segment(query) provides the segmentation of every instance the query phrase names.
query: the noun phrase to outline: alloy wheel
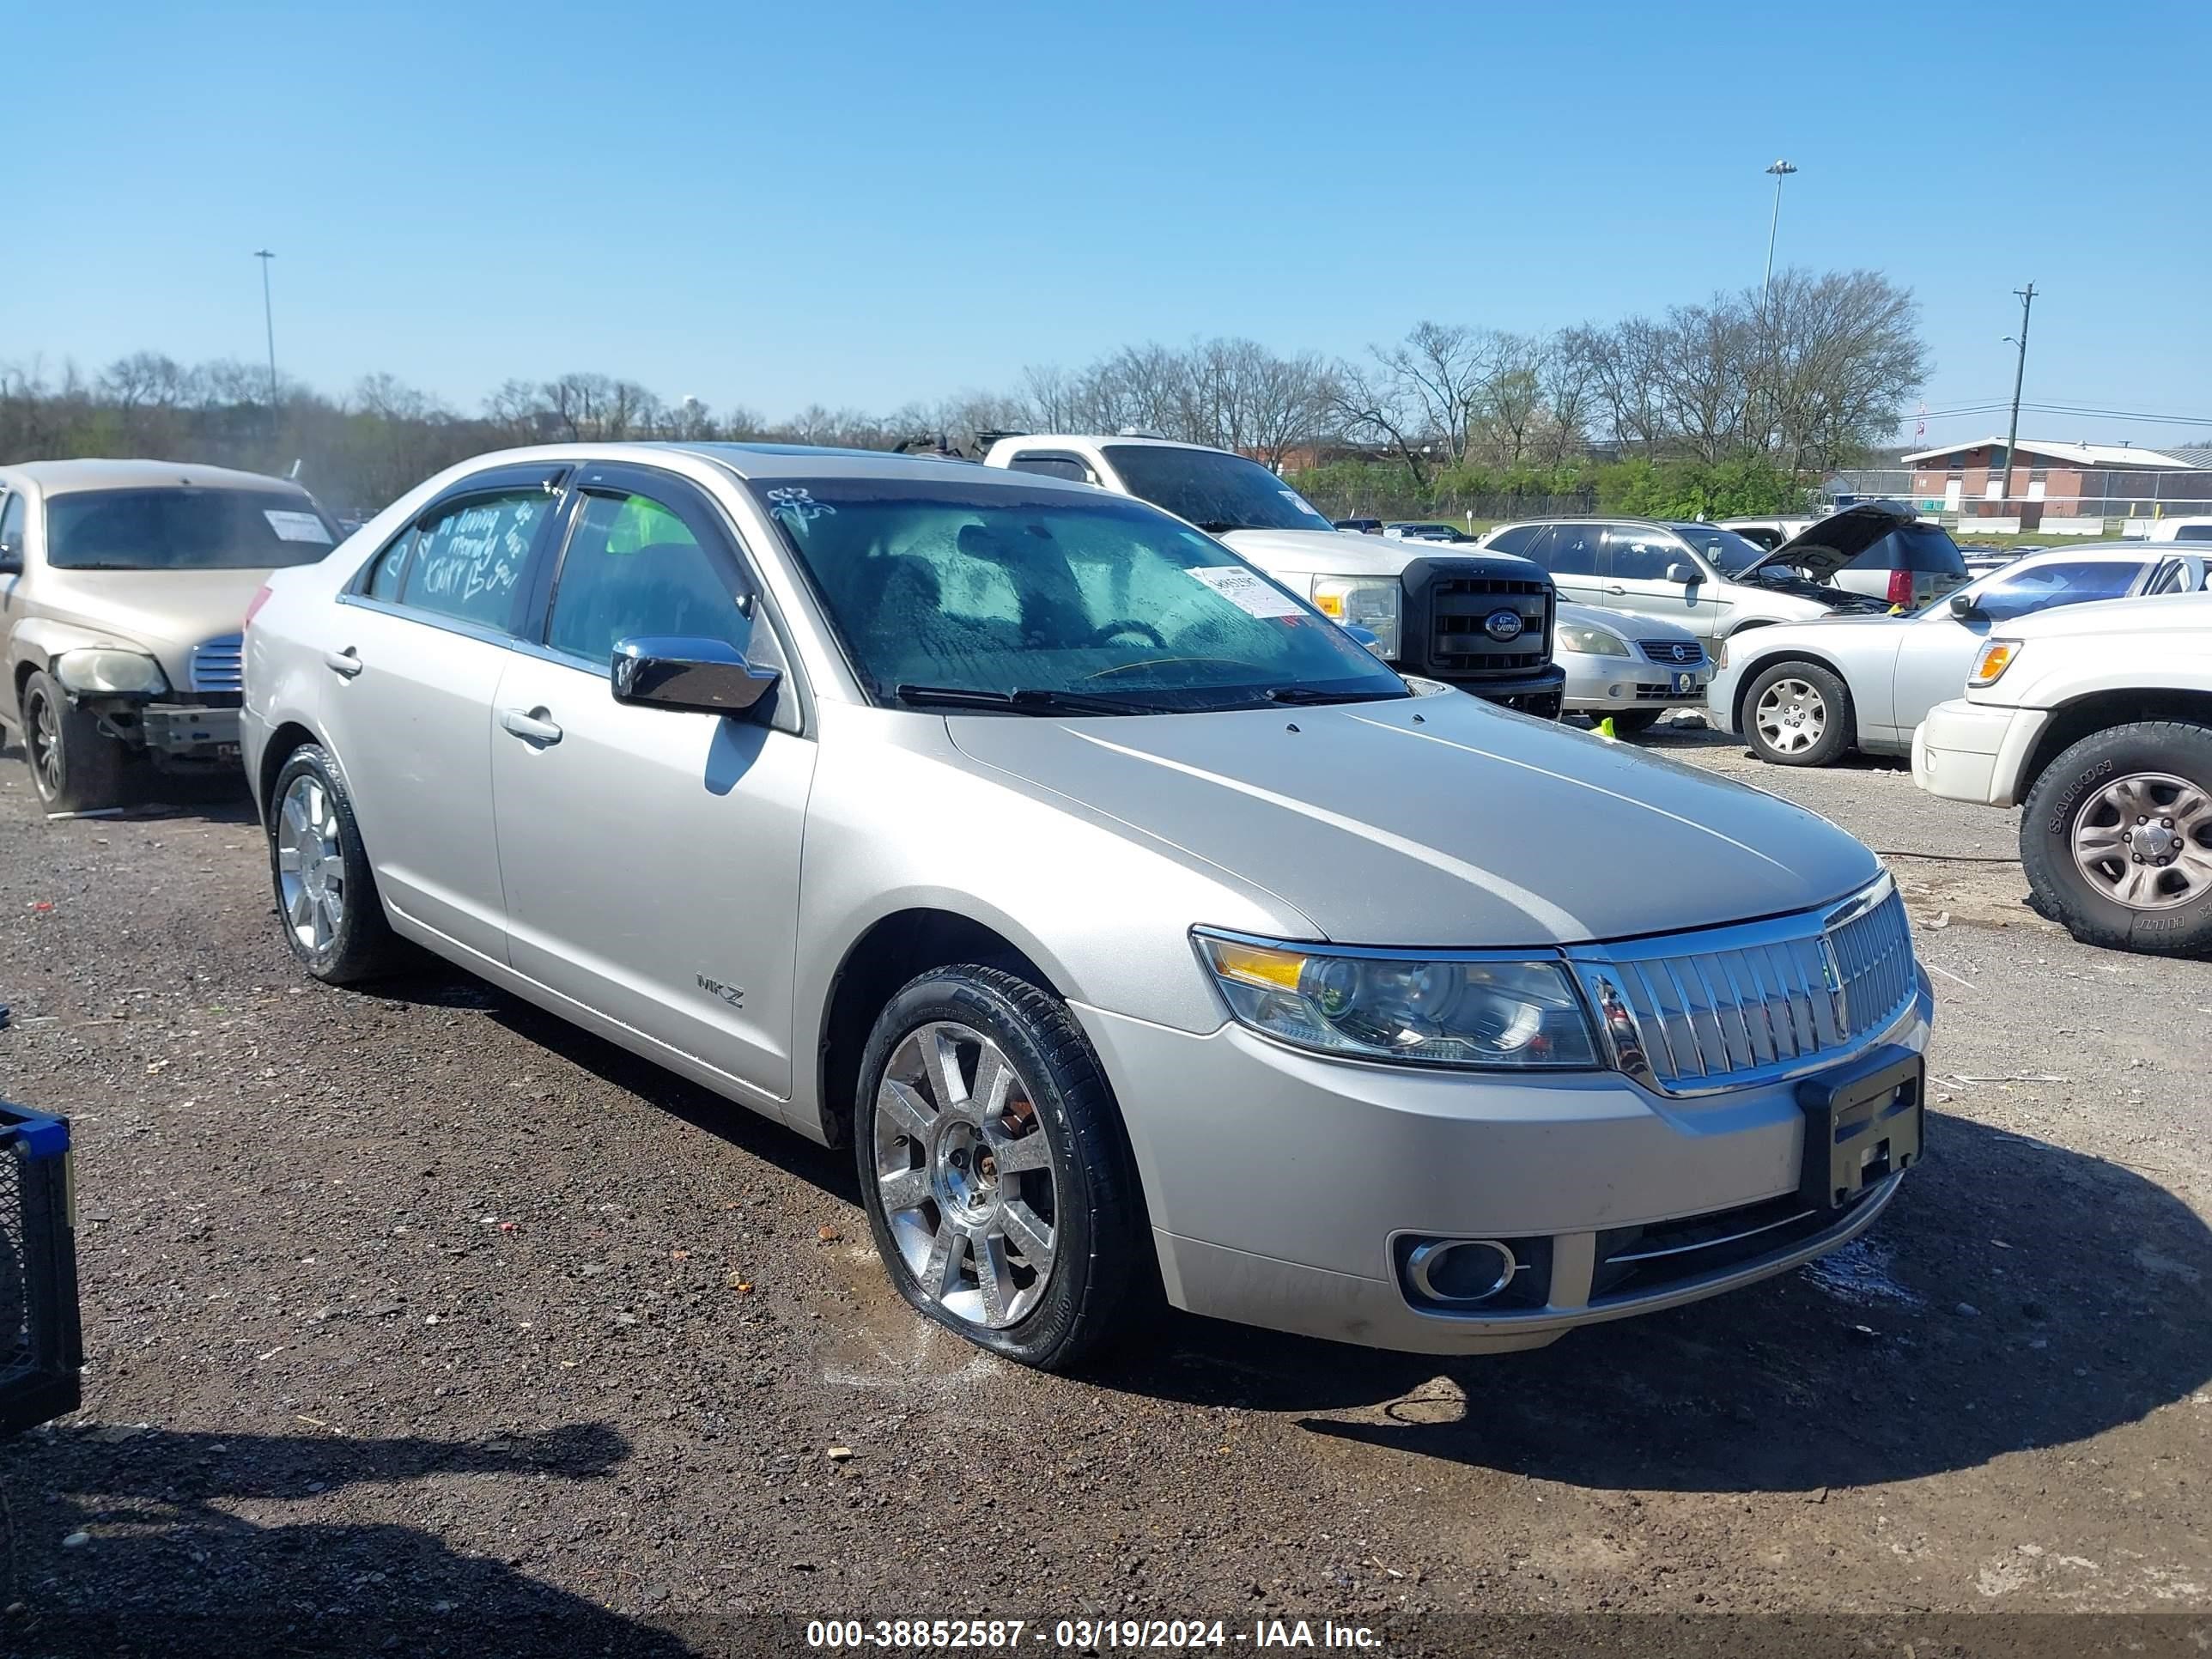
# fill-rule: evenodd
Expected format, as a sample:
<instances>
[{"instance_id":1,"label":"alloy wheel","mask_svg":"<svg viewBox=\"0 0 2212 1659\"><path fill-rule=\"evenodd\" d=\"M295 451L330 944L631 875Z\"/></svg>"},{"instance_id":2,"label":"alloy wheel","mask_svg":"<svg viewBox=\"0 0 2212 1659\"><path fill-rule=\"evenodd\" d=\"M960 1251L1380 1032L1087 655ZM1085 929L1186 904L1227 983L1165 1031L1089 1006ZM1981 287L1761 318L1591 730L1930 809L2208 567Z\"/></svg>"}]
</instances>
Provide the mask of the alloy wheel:
<instances>
[{"instance_id":1,"label":"alloy wheel","mask_svg":"<svg viewBox=\"0 0 2212 1659\"><path fill-rule=\"evenodd\" d=\"M1754 715L1755 726L1762 740L1777 753L1798 754L1818 744L1825 733L1827 718L1826 704L1820 691L1807 681L1792 678L1775 681L1760 696Z\"/></svg>"},{"instance_id":2,"label":"alloy wheel","mask_svg":"<svg viewBox=\"0 0 2212 1659\"><path fill-rule=\"evenodd\" d=\"M345 897L345 866L335 800L326 785L310 773L293 780L281 803L276 830L278 883L285 923L302 948L312 953L325 950L336 937L343 921Z\"/></svg>"},{"instance_id":3,"label":"alloy wheel","mask_svg":"<svg viewBox=\"0 0 2212 1659\"><path fill-rule=\"evenodd\" d=\"M1035 1310L1050 1282L1056 1249L1057 1189L1049 1146L1028 1087L1003 1049L991 1038L964 1024L933 1021L909 1033L892 1052L877 1094L874 1117L874 1171L890 1237L922 1291L957 1318L996 1330L1013 1326Z\"/></svg>"},{"instance_id":4,"label":"alloy wheel","mask_svg":"<svg viewBox=\"0 0 2212 1659\"><path fill-rule=\"evenodd\" d=\"M2075 866L2097 891L2138 912L2169 909L2191 902L2212 888L2212 793L2185 779L2163 773L2136 773L2112 781L2088 798L2076 813L2071 839Z\"/></svg>"},{"instance_id":5,"label":"alloy wheel","mask_svg":"<svg viewBox=\"0 0 2212 1659\"><path fill-rule=\"evenodd\" d=\"M50 800L59 797L64 784L65 761L59 714L51 697L44 690L33 690L28 695L27 714L27 749L41 793Z\"/></svg>"}]
</instances>

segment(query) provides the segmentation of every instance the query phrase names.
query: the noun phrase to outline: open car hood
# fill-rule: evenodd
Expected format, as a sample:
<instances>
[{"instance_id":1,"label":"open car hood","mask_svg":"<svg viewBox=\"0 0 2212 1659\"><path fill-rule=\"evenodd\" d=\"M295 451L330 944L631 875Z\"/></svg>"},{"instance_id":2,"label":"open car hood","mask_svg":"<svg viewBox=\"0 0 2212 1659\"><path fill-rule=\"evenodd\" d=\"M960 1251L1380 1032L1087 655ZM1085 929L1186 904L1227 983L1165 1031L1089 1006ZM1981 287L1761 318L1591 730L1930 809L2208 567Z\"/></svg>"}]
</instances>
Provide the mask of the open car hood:
<instances>
[{"instance_id":1,"label":"open car hood","mask_svg":"<svg viewBox=\"0 0 2212 1659\"><path fill-rule=\"evenodd\" d=\"M1762 569L1781 565L1802 570L1816 581L1824 581L1847 566L1885 537L1917 521L1917 514L1903 502L1863 502L1828 515L1736 574L1737 580L1748 579Z\"/></svg>"}]
</instances>

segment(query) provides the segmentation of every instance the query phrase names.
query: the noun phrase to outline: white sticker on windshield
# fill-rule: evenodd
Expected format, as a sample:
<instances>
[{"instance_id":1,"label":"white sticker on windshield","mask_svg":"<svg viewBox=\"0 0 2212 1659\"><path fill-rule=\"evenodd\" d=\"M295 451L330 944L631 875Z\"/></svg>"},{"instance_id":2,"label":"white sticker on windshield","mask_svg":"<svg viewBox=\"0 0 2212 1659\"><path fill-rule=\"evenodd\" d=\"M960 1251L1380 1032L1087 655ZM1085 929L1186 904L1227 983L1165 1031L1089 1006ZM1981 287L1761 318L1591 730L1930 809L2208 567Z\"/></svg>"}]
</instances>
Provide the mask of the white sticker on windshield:
<instances>
[{"instance_id":1,"label":"white sticker on windshield","mask_svg":"<svg viewBox=\"0 0 2212 1659\"><path fill-rule=\"evenodd\" d=\"M1211 588L1251 616L1262 618L1297 617L1304 614L1297 603L1248 568L1234 566L1191 568L1185 574Z\"/></svg>"},{"instance_id":2,"label":"white sticker on windshield","mask_svg":"<svg viewBox=\"0 0 2212 1659\"><path fill-rule=\"evenodd\" d=\"M1297 510L1305 514L1328 523L1326 518L1294 490L1286 488L1279 489L1279 493Z\"/></svg>"},{"instance_id":3,"label":"white sticker on windshield","mask_svg":"<svg viewBox=\"0 0 2212 1659\"><path fill-rule=\"evenodd\" d=\"M289 542L331 545L333 539L328 529L319 519L313 513L289 510L264 509L264 516L280 539Z\"/></svg>"}]
</instances>

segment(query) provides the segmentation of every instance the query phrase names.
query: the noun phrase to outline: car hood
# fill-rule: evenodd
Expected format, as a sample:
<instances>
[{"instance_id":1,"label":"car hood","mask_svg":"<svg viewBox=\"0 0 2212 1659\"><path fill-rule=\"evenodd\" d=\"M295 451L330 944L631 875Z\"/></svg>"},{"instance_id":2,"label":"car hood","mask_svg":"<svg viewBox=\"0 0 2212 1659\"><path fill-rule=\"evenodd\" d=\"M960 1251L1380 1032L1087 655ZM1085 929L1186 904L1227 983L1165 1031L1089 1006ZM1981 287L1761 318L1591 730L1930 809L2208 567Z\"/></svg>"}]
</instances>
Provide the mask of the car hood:
<instances>
[{"instance_id":1,"label":"car hood","mask_svg":"<svg viewBox=\"0 0 2212 1659\"><path fill-rule=\"evenodd\" d=\"M1737 580L1747 579L1756 571L1774 564L1806 571L1816 581L1827 580L1893 532L1917 521L1914 510L1899 503L1869 502L1845 508L1820 520L1737 574Z\"/></svg>"},{"instance_id":2,"label":"car hood","mask_svg":"<svg viewBox=\"0 0 2212 1659\"><path fill-rule=\"evenodd\" d=\"M1589 735L1503 711L1456 691L1428 697L1273 711L1069 720L955 715L947 720L955 745L972 760L1102 811L1267 890L1333 942L1426 947L1546 946L1682 931L1809 908L1844 897L1878 873L1869 849L1817 815L1758 790Z\"/></svg>"},{"instance_id":3,"label":"car hood","mask_svg":"<svg viewBox=\"0 0 2212 1659\"><path fill-rule=\"evenodd\" d=\"M1370 536L1356 532L1254 529L1221 532L1216 537L1264 570L1279 567L1319 574L1396 576L1416 560L1438 563L1460 559L1475 560L1492 571L1507 568L1506 574L1528 580L1544 574L1540 567L1516 556L1480 550L1473 544L1446 544Z\"/></svg>"},{"instance_id":4,"label":"car hood","mask_svg":"<svg viewBox=\"0 0 2212 1659\"><path fill-rule=\"evenodd\" d=\"M70 571L49 568L41 574L36 613L113 637L118 644L150 650L161 661L173 684L186 685L191 647L209 640L240 634L246 606L270 573L261 568L188 571Z\"/></svg>"},{"instance_id":5,"label":"car hood","mask_svg":"<svg viewBox=\"0 0 2212 1659\"><path fill-rule=\"evenodd\" d=\"M1562 600L1556 605L1557 621L1604 628L1630 641L1696 642L1698 637L1687 628L1659 618L1638 616L1606 608ZM1561 645L1559 649L1571 648Z\"/></svg>"}]
</instances>

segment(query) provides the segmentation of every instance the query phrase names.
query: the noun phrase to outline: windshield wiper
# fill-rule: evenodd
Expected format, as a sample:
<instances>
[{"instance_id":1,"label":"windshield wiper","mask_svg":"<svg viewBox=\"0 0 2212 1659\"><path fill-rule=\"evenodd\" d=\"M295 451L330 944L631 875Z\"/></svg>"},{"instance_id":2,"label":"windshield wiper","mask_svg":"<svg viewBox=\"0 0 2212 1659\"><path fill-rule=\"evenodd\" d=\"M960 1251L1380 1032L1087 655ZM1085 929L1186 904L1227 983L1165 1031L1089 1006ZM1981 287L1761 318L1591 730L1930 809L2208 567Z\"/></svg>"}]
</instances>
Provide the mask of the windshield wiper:
<instances>
[{"instance_id":1,"label":"windshield wiper","mask_svg":"<svg viewBox=\"0 0 2212 1659\"><path fill-rule=\"evenodd\" d=\"M1151 714L1164 712L1159 705L1088 693L1044 689L1019 688L1008 691L902 684L895 688L895 695L900 701L914 706L1010 710L1027 714Z\"/></svg>"},{"instance_id":2,"label":"windshield wiper","mask_svg":"<svg viewBox=\"0 0 2212 1659\"><path fill-rule=\"evenodd\" d=\"M1381 689L1336 690L1308 685L1293 684L1271 688L1261 693L1268 701L1280 704L1309 705L1376 700L1395 700L1412 695L1409 691Z\"/></svg>"},{"instance_id":3,"label":"windshield wiper","mask_svg":"<svg viewBox=\"0 0 2212 1659\"><path fill-rule=\"evenodd\" d=\"M1204 533L1218 535L1248 527L1232 521L1216 520L1198 522L1195 526Z\"/></svg>"}]
</instances>

